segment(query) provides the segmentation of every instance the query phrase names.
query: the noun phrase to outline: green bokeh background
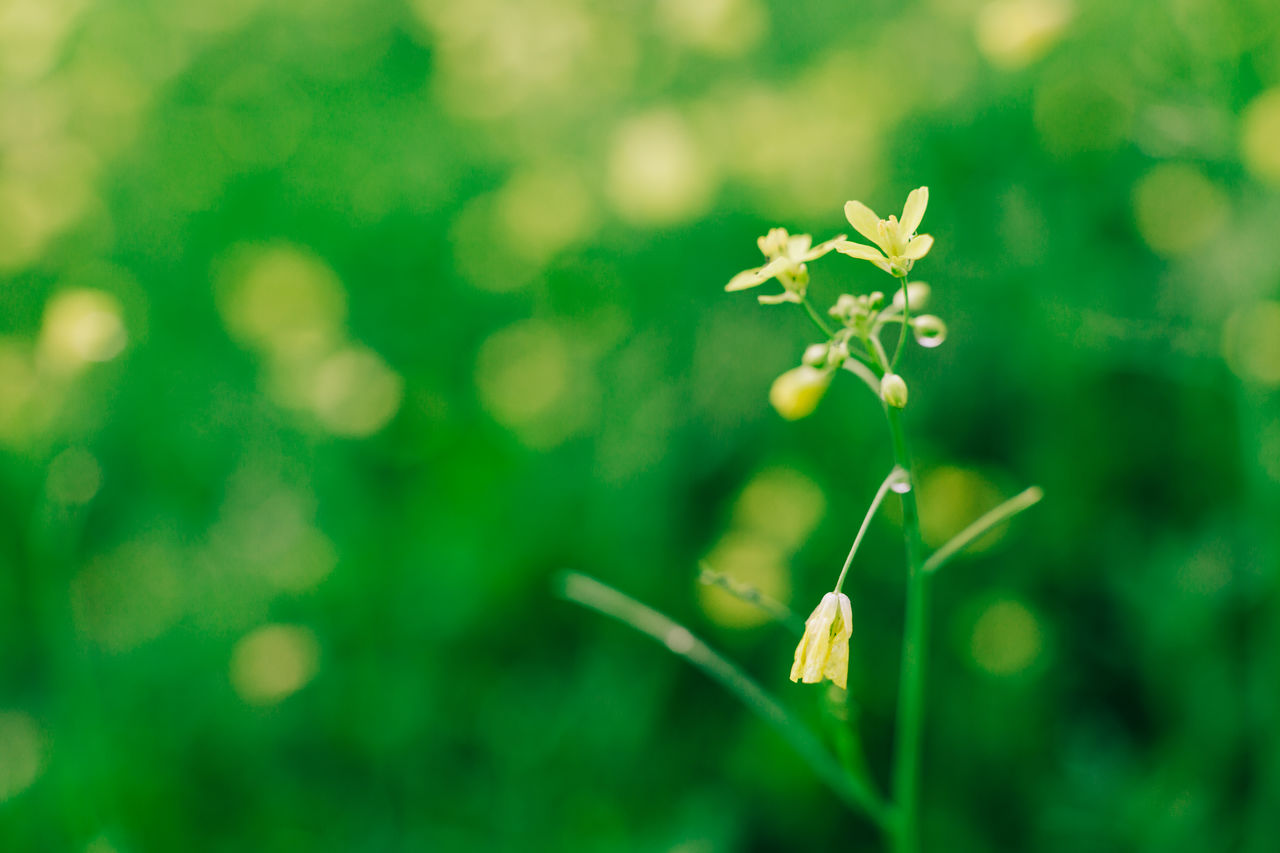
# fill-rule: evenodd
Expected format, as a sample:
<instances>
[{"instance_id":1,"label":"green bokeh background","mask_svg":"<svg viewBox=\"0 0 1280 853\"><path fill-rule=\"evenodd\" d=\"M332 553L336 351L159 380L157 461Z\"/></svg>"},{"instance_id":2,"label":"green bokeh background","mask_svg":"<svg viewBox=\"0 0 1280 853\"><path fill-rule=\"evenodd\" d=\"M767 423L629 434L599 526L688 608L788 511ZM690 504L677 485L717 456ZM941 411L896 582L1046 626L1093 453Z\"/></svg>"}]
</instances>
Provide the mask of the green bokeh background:
<instances>
[{"instance_id":1,"label":"green bokeh background","mask_svg":"<svg viewBox=\"0 0 1280 853\"><path fill-rule=\"evenodd\" d=\"M1026 484L1043 485L1048 499L936 579L924 777L927 851L1274 851L1280 843L1280 120L1280 7L1270 0L935 0L931 2L472 0L7 0L0 8L0 843L3 851L668 851L877 850L875 839L769 729L703 676L637 633L555 598L552 579L564 567L587 572L674 615L820 728L825 691L787 682L793 638L697 584L700 559L808 611L828 588L891 454L877 405L854 380L835 385L813 418L786 424L766 404L768 386L813 340L802 312L721 291L731 274L759 262L753 239L775 223L824 239L843 229L842 203L859 197L887 216L914 186L928 184L934 252L918 266L951 338L905 359L927 537L933 544ZM850 690L872 769L883 781L892 729L904 567L894 506L871 529L848 586L856 612ZM834 255L812 265L815 299L885 287L871 267Z\"/></svg>"}]
</instances>

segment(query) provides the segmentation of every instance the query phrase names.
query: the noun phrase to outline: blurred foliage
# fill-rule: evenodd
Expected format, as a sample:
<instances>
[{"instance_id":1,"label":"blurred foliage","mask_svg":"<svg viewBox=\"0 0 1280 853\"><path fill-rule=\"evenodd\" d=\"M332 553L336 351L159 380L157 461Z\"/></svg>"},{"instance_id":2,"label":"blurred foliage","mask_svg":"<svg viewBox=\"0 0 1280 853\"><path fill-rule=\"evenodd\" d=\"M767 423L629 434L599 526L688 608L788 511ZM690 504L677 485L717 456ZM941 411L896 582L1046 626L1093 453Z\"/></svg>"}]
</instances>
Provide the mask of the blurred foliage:
<instances>
[{"instance_id":1,"label":"blurred foliage","mask_svg":"<svg viewBox=\"0 0 1280 853\"><path fill-rule=\"evenodd\" d=\"M1271 0L932 0L917 4L757 0L0 0L0 834L3 851L335 850L712 851L852 849L869 836L770 731L697 674L635 635L551 598L547 579L565 565L590 572L678 617L816 722L818 693L786 682L792 638L697 582L699 559L806 612L828 586L890 456L878 415L854 382L833 389L814 418L787 425L765 403L771 378L797 362L809 334L803 314L720 291L770 224L828 237L850 197L888 210L911 187L928 183L934 251L921 267L952 335L937 351L911 351L909 427L922 462L925 534L934 544L1028 482L1044 485L1048 500L939 577L925 763L925 846L943 851L1272 851L1280 847L1280 399L1280 7ZM856 622L850 684L871 766L883 778L896 676L903 562L892 516L873 525L849 584ZM814 265L814 296L874 286L873 270L832 258Z\"/></svg>"}]
</instances>

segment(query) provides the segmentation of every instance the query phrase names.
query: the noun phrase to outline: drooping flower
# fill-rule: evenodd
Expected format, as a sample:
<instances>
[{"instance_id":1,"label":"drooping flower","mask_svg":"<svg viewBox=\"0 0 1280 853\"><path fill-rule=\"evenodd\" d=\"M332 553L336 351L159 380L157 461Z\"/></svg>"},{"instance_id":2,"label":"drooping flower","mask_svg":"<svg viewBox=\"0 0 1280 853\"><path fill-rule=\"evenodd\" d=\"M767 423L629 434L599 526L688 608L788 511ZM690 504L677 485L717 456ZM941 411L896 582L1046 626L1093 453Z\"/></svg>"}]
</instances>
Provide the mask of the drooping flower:
<instances>
[{"instance_id":1,"label":"drooping flower","mask_svg":"<svg viewBox=\"0 0 1280 853\"><path fill-rule=\"evenodd\" d=\"M828 592L806 621L804 633L796 650L790 677L793 682L818 683L826 677L842 689L846 689L852 616L850 599L842 593Z\"/></svg>"},{"instance_id":2,"label":"drooping flower","mask_svg":"<svg viewBox=\"0 0 1280 853\"><path fill-rule=\"evenodd\" d=\"M841 235L813 247L810 234L789 235L784 228L772 228L766 235L758 238L758 245L768 262L762 266L746 270L734 276L726 286L725 291L736 291L752 288L776 278L785 290L781 294L758 296L759 302L766 304L776 304L784 302L799 302L804 295L809 279L806 263L823 256L833 250L839 242L845 241L846 235Z\"/></svg>"},{"instance_id":3,"label":"drooping flower","mask_svg":"<svg viewBox=\"0 0 1280 853\"><path fill-rule=\"evenodd\" d=\"M845 215L856 231L875 245L871 246L843 240L835 246L836 250L849 256L870 261L883 270L897 277L905 276L915 261L925 257L933 243L933 238L926 234L916 234L928 204L928 187L920 187L909 194L900 220L892 214L887 220L880 219L876 213L860 201L848 201L845 206Z\"/></svg>"},{"instance_id":4,"label":"drooping flower","mask_svg":"<svg viewBox=\"0 0 1280 853\"><path fill-rule=\"evenodd\" d=\"M771 403L781 416L788 420L797 420L808 416L814 411L831 383L834 371L830 369L823 369L806 364L802 364L779 375L770 388L769 397Z\"/></svg>"}]
</instances>

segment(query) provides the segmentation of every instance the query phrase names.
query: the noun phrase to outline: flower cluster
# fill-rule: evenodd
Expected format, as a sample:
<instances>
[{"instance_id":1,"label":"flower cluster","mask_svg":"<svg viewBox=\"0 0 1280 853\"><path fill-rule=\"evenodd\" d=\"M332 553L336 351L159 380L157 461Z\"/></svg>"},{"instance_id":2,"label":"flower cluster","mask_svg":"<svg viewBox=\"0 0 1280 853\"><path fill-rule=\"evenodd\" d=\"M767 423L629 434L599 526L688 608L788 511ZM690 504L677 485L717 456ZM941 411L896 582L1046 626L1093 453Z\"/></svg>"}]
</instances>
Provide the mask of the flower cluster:
<instances>
[{"instance_id":1,"label":"flower cluster","mask_svg":"<svg viewBox=\"0 0 1280 853\"><path fill-rule=\"evenodd\" d=\"M843 234L815 246L812 245L812 238L809 234L789 235L784 228L772 228L767 234L757 239L758 247L768 261L763 266L749 269L734 276L726 286L727 292L752 288L776 278L785 290L780 294L758 296L759 301L764 304L776 304L784 302L801 302L805 295L809 278L806 263L826 255L840 244L847 242Z\"/></svg>"}]
</instances>

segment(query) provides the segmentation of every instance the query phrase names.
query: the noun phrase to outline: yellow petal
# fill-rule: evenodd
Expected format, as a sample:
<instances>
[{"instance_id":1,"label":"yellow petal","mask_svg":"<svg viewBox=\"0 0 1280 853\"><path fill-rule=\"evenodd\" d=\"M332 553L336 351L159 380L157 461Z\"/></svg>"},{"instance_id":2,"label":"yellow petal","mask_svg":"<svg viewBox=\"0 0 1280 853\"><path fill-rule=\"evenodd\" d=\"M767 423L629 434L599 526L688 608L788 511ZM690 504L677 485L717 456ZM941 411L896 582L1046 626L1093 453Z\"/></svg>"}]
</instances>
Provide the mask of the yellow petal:
<instances>
[{"instance_id":1,"label":"yellow petal","mask_svg":"<svg viewBox=\"0 0 1280 853\"><path fill-rule=\"evenodd\" d=\"M812 237L808 233L791 236L787 242L786 251L787 256L795 260L799 261L802 257L809 249L812 243Z\"/></svg>"},{"instance_id":2,"label":"yellow petal","mask_svg":"<svg viewBox=\"0 0 1280 853\"><path fill-rule=\"evenodd\" d=\"M833 250L839 242L846 241L846 235L841 234L812 248L805 253L803 260L807 262L819 258Z\"/></svg>"},{"instance_id":3,"label":"yellow petal","mask_svg":"<svg viewBox=\"0 0 1280 853\"><path fill-rule=\"evenodd\" d=\"M836 594L839 608L839 624L832 633L831 644L823 674L842 689L846 689L849 658L849 643L851 636L852 613L850 600L843 594Z\"/></svg>"},{"instance_id":4,"label":"yellow petal","mask_svg":"<svg viewBox=\"0 0 1280 853\"><path fill-rule=\"evenodd\" d=\"M743 271L735 275L725 287L725 291L737 291L746 289L757 286L765 280L759 276L763 267L758 267Z\"/></svg>"},{"instance_id":5,"label":"yellow petal","mask_svg":"<svg viewBox=\"0 0 1280 853\"><path fill-rule=\"evenodd\" d=\"M903 209L900 226L904 234L912 234L918 229L928 204L928 187L920 187L909 194Z\"/></svg>"},{"instance_id":6,"label":"yellow petal","mask_svg":"<svg viewBox=\"0 0 1280 853\"><path fill-rule=\"evenodd\" d=\"M886 272L890 272L888 260L875 248L846 240L838 242L835 246L836 251L851 257L870 261Z\"/></svg>"},{"instance_id":7,"label":"yellow petal","mask_svg":"<svg viewBox=\"0 0 1280 853\"><path fill-rule=\"evenodd\" d=\"M879 244L879 227L880 219L870 208L858 201L848 201L845 206L844 211L847 219L854 229L865 238Z\"/></svg>"},{"instance_id":8,"label":"yellow petal","mask_svg":"<svg viewBox=\"0 0 1280 853\"><path fill-rule=\"evenodd\" d=\"M746 270L734 276L724 289L728 291L736 291L750 288L770 280L782 270L787 268L790 264L789 258L778 257L762 267Z\"/></svg>"},{"instance_id":9,"label":"yellow petal","mask_svg":"<svg viewBox=\"0 0 1280 853\"><path fill-rule=\"evenodd\" d=\"M758 238L757 243L760 250L767 258L773 258L780 254L788 243L788 233L785 228L776 227L770 229L767 234Z\"/></svg>"},{"instance_id":10,"label":"yellow petal","mask_svg":"<svg viewBox=\"0 0 1280 853\"><path fill-rule=\"evenodd\" d=\"M933 242L933 238L928 234L916 236L908 243L903 252L903 257L913 260L917 260L922 258L928 253L932 246Z\"/></svg>"},{"instance_id":11,"label":"yellow petal","mask_svg":"<svg viewBox=\"0 0 1280 853\"><path fill-rule=\"evenodd\" d=\"M797 647L790 675L792 681L817 683L828 677L841 688L847 687L848 644L851 633L851 610L849 599L843 594L831 592L826 594L806 621L804 633Z\"/></svg>"},{"instance_id":12,"label":"yellow petal","mask_svg":"<svg viewBox=\"0 0 1280 853\"><path fill-rule=\"evenodd\" d=\"M764 294L757 297L760 304L771 305L786 303L790 302L800 304L800 298L795 292L787 290L777 294Z\"/></svg>"}]
</instances>

